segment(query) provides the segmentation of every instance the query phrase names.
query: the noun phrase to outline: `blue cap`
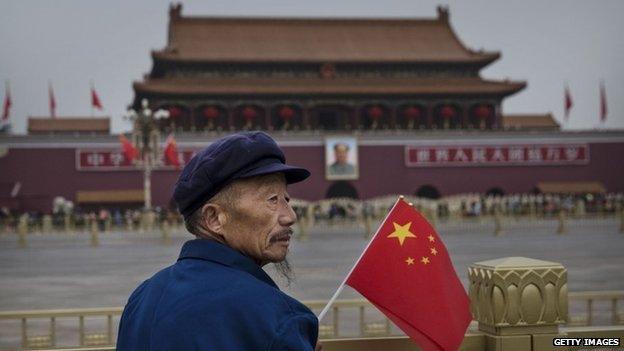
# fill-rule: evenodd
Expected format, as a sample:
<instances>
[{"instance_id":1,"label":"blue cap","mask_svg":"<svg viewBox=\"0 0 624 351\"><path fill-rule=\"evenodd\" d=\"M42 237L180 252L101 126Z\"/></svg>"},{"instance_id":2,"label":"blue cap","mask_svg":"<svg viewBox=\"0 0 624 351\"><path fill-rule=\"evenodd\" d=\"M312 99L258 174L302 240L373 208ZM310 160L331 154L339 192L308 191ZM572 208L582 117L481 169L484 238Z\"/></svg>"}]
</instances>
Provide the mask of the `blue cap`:
<instances>
[{"instance_id":1,"label":"blue cap","mask_svg":"<svg viewBox=\"0 0 624 351\"><path fill-rule=\"evenodd\" d=\"M279 172L283 173L288 184L299 182L309 177L311 173L306 169L286 165L283 152L269 135L263 132L242 132L225 137L216 141L195 155L184 168L175 186L173 195L179 210L185 218L189 216L217 193L226 185L234 180L255 176Z\"/></svg>"}]
</instances>

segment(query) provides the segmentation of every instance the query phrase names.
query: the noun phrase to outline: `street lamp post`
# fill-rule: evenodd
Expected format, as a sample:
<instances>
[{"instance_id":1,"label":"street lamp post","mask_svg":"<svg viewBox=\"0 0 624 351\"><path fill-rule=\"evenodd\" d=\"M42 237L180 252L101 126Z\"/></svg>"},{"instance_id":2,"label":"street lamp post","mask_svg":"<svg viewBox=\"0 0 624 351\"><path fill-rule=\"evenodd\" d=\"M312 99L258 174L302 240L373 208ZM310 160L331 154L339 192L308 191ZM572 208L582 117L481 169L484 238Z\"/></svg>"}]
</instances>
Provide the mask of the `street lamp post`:
<instances>
[{"instance_id":1,"label":"street lamp post","mask_svg":"<svg viewBox=\"0 0 624 351\"><path fill-rule=\"evenodd\" d=\"M138 151L140 156L134 163L143 170L144 210L147 212L151 211L152 206L151 195L151 175L153 168L160 163L159 143L160 139L160 134L157 121L169 117L169 112L165 110L159 109L153 113L149 107L148 99L141 100L141 107L138 112L132 109L127 110L126 118L133 122L132 142L134 146Z\"/></svg>"}]
</instances>

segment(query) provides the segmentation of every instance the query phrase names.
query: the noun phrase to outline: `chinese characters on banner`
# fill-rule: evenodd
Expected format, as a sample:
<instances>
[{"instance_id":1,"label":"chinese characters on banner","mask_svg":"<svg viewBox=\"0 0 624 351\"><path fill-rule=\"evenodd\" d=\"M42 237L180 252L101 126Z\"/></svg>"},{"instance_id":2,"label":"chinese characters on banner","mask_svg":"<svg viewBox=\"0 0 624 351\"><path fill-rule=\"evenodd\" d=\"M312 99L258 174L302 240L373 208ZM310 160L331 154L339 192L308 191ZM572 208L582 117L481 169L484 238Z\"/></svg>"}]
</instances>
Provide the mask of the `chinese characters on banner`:
<instances>
[{"instance_id":1,"label":"chinese characters on banner","mask_svg":"<svg viewBox=\"0 0 624 351\"><path fill-rule=\"evenodd\" d=\"M475 166L508 166L513 165L528 166L537 165L541 166L548 165L570 165L587 164L589 160L589 144L515 144L502 146L496 145L447 145L425 146L405 146L405 163L407 167Z\"/></svg>"},{"instance_id":2,"label":"chinese characters on banner","mask_svg":"<svg viewBox=\"0 0 624 351\"><path fill-rule=\"evenodd\" d=\"M86 171L106 171L117 170L121 171L138 170L139 167L126 160L121 150L109 149L76 149L76 169ZM184 166L195 154L197 150L181 150L177 153L180 166ZM155 167L156 170L174 170L179 168L174 165L162 155L160 164Z\"/></svg>"}]
</instances>

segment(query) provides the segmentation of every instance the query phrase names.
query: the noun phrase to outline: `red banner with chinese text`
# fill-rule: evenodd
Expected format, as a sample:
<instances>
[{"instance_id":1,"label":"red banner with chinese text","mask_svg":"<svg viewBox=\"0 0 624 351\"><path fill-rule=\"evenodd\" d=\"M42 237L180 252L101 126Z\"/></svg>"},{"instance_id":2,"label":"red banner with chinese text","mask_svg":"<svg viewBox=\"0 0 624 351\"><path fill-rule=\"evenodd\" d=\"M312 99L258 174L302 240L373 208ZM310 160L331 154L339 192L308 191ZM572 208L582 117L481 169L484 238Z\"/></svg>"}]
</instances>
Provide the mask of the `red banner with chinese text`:
<instances>
[{"instance_id":1,"label":"red banner with chinese text","mask_svg":"<svg viewBox=\"0 0 624 351\"><path fill-rule=\"evenodd\" d=\"M589 144L515 144L502 146L494 145L447 145L425 146L405 146L405 163L407 167L436 167L453 166L457 167L470 166L505 166L518 165L522 166L569 165L588 164L589 156Z\"/></svg>"}]
</instances>

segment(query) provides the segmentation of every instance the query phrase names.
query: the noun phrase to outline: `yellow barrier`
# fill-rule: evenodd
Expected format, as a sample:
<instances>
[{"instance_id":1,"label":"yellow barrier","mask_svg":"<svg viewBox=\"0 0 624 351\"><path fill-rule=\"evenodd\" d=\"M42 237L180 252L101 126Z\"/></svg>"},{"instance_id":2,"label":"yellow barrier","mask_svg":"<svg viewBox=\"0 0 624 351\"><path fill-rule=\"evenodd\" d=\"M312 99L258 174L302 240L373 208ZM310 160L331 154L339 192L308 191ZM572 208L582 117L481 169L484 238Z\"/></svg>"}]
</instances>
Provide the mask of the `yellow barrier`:
<instances>
[{"instance_id":1,"label":"yellow barrier","mask_svg":"<svg viewBox=\"0 0 624 351\"><path fill-rule=\"evenodd\" d=\"M13 320L21 324L21 345L22 349L37 348L55 348L57 344L57 325L59 320L74 319L78 327L78 337L80 350L90 350L83 347L94 346L110 346L114 344L117 327L116 320L122 313L123 307L106 308L66 309L26 311L12 311L0 312L0 320ZM384 317L371 321L366 319L366 310L376 310L374 306L367 301L362 299L337 300L332 307L331 324L322 324L319 329L320 339L331 340L346 336L339 326L345 326L346 321L340 318L351 310L355 312L356 317L351 321L356 322L356 334L348 337L388 337L393 335L392 323ZM620 301L624 300L624 291L588 291L586 292L571 292L567 295L569 300L585 304L586 308L583 315L569 315L568 326L591 326L594 321L594 306L596 301L611 301L611 325L624 325L624 314L618 310ZM35 320L48 320L49 326L47 334L41 335L30 335L28 323ZM93 333L86 333L86 324L90 318L106 318L105 330ZM325 306L326 300L311 300L303 302L313 310L318 311ZM395 329L395 333L401 333Z\"/></svg>"}]
</instances>

